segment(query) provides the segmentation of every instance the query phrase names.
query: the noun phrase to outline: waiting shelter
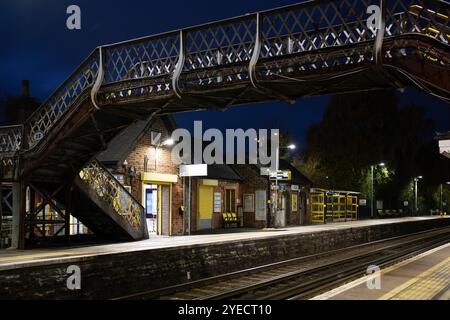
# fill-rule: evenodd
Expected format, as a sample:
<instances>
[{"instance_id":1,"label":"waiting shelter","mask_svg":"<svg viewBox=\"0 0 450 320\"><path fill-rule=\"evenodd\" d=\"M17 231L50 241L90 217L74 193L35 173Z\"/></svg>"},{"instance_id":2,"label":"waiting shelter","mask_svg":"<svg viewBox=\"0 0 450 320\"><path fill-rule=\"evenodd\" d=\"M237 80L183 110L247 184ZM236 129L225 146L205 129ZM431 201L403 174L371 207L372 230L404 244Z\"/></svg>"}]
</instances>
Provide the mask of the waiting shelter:
<instances>
[{"instance_id":1,"label":"waiting shelter","mask_svg":"<svg viewBox=\"0 0 450 320\"><path fill-rule=\"evenodd\" d=\"M350 191L343 191L329 190L317 188L312 188L310 191L310 223L317 223L341 222L350 221L356 221L358 218L358 195L361 193Z\"/></svg>"}]
</instances>

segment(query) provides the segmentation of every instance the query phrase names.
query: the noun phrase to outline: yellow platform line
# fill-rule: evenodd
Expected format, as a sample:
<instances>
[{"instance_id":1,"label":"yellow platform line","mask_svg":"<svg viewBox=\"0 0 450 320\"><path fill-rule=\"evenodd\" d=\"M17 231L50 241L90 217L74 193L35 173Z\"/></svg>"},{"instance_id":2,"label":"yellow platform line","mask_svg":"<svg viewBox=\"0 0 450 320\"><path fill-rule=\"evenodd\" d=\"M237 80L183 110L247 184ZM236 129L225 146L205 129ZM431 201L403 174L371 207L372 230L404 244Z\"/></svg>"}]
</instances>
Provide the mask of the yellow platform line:
<instances>
[{"instance_id":1,"label":"yellow platform line","mask_svg":"<svg viewBox=\"0 0 450 320\"><path fill-rule=\"evenodd\" d=\"M401 285L392 290L379 298L378 300L430 300L438 293L450 283L450 258L447 258L439 263Z\"/></svg>"},{"instance_id":2,"label":"yellow platform line","mask_svg":"<svg viewBox=\"0 0 450 320\"><path fill-rule=\"evenodd\" d=\"M373 278L373 275L367 275L355 280L336 288L329 291L321 294L310 299L311 300L327 300L344 293L362 284L367 283L368 280ZM381 270L380 276L390 273L405 266L417 261L434 253L444 249L450 246L450 243L440 246L398 263Z\"/></svg>"}]
</instances>

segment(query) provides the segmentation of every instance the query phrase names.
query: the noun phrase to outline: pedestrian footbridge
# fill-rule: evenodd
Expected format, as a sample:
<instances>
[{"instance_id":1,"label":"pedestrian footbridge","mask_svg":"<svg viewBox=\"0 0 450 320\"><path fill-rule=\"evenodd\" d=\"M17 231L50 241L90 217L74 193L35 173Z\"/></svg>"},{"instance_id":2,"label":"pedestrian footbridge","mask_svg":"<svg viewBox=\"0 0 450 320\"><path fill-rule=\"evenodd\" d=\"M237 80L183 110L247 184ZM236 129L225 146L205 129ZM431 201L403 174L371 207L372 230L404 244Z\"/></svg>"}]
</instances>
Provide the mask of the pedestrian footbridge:
<instances>
[{"instance_id":1,"label":"pedestrian footbridge","mask_svg":"<svg viewBox=\"0 0 450 320\"><path fill-rule=\"evenodd\" d=\"M41 236L40 227L46 218L39 214L43 204L32 203L30 194L37 193L67 221L70 212L98 234L109 237L118 236L130 239L140 239L146 237L143 208L95 159L96 155L106 148L110 140L137 119L150 119L161 115L208 109L225 110L232 106L276 100L291 102L304 97L392 87L402 89L407 86L413 86L448 102L450 89L449 72L450 55L449 2L436 0L316 0L142 38L96 48L23 125L0 128L1 180L14 182L15 212L19 217L20 246L25 246L25 240Z\"/></svg>"}]
</instances>

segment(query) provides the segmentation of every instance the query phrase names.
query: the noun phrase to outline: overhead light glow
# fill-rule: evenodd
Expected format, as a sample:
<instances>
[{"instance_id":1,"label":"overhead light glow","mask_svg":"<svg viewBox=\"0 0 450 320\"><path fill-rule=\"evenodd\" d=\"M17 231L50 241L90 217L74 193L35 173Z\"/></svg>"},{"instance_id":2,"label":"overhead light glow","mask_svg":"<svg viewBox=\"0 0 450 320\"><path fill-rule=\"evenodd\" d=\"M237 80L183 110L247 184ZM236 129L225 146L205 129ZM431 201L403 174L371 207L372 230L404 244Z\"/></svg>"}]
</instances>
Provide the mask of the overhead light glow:
<instances>
[{"instance_id":1,"label":"overhead light glow","mask_svg":"<svg viewBox=\"0 0 450 320\"><path fill-rule=\"evenodd\" d=\"M165 145L170 146L174 144L174 140L172 139L166 139L168 140L164 141L163 145Z\"/></svg>"}]
</instances>

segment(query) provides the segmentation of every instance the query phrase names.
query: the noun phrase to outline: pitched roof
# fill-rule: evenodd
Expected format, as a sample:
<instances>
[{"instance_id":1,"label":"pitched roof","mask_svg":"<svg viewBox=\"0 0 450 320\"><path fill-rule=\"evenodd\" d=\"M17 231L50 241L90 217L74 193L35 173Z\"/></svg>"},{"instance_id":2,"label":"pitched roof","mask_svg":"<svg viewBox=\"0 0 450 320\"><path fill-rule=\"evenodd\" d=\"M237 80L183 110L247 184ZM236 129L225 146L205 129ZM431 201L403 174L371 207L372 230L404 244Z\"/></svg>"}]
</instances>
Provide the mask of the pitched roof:
<instances>
[{"instance_id":1,"label":"pitched roof","mask_svg":"<svg viewBox=\"0 0 450 320\"><path fill-rule=\"evenodd\" d=\"M304 185L308 185L312 186L312 181L310 180L289 162L283 159L280 159L279 164L280 171L281 170L290 170L291 172L291 183L293 184Z\"/></svg>"},{"instance_id":2,"label":"pitched roof","mask_svg":"<svg viewBox=\"0 0 450 320\"><path fill-rule=\"evenodd\" d=\"M436 138L439 140L446 140L450 139L450 131L446 133L437 133Z\"/></svg>"},{"instance_id":3,"label":"pitched roof","mask_svg":"<svg viewBox=\"0 0 450 320\"><path fill-rule=\"evenodd\" d=\"M146 121L148 120L137 120L132 124L111 140L106 150L100 153L97 157L99 161L107 165L115 165L124 161L136 145L143 134L150 128L154 121L154 120ZM160 118L170 133L176 128L176 124L172 116L162 116Z\"/></svg>"},{"instance_id":4,"label":"pitched roof","mask_svg":"<svg viewBox=\"0 0 450 320\"><path fill-rule=\"evenodd\" d=\"M98 160L106 164L116 164L124 161L127 155L131 150L134 146L134 142L138 140L141 135L144 131L148 124L147 121L138 120L128 127L115 137L111 140L106 150L99 154L97 157Z\"/></svg>"},{"instance_id":5,"label":"pitched roof","mask_svg":"<svg viewBox=\"0 0 450 320\"><path fill-rule=\"evenodd\" d=\"M208 173L207 178L212 179L222 180L237 181L242 181L243 179L231 166L224 164L211 164L213 165L208 165Z\"/></svg>"}]
</instances>

